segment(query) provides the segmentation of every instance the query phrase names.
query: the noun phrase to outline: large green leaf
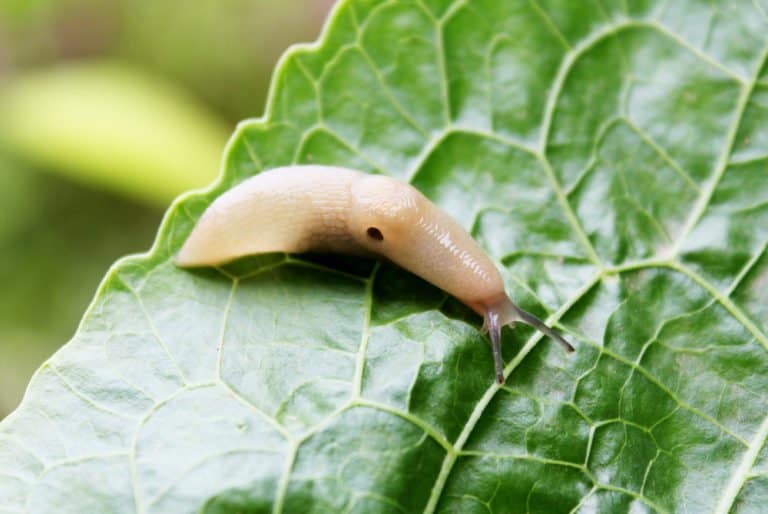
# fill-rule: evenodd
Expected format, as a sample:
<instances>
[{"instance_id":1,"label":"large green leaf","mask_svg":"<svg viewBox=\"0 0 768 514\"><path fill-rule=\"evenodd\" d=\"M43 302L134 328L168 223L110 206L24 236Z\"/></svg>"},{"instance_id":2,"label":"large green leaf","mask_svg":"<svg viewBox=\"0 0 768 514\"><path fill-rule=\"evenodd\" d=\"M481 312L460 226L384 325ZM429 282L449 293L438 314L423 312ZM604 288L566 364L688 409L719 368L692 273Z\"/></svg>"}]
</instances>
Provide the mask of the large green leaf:
<instances>
[{"instance_id":1,"label":"large green leaf","mask_svg":"<svg viewBox=\"0 0 768 514\"><path fill-rule=\"evenodd\" d=\"M109 273L74 339L38 371L20 408L0 425L0 513L456 512L761 512L768 501L768 133L768 22L764 0L711 3L705 0L612 2L559 0L350 1L338 5L319 45L291 50L277 71L266 117L241 124L228 149L222 178L209 192L185 196L171 208L151 253L119 262ZM264 256L220 270L181 271L169 262L202 211L217 194L264 168L307 162L339 164L408 179L468 228L501 266L511 297L563 329L579 346L573 357L524 327L504 332L508 382L500 389L493 381L491 357L474 315L435 289L394 266L333 257Z\"/></svg>"}]
</instances>

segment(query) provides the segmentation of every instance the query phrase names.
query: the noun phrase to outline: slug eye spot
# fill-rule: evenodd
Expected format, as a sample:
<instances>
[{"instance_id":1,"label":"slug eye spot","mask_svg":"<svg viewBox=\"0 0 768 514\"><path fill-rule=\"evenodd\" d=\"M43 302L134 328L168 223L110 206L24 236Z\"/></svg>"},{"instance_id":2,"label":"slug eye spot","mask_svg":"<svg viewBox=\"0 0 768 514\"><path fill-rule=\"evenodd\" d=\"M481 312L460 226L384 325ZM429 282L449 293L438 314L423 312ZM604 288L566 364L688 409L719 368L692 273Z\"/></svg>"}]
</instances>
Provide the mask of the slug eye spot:
<instances>
[{"instance_id":1,"label":"slug eye spot","mask_svg":"<svg viewBox=\"0 0 768 514\"><path fill-rule=\"evenodd\" d=\"M366 232L369 238L370 238L376 241L383 241L384 237L382 233L378 228L374 227L369 227Z\"/></svg>"}]
</instances>

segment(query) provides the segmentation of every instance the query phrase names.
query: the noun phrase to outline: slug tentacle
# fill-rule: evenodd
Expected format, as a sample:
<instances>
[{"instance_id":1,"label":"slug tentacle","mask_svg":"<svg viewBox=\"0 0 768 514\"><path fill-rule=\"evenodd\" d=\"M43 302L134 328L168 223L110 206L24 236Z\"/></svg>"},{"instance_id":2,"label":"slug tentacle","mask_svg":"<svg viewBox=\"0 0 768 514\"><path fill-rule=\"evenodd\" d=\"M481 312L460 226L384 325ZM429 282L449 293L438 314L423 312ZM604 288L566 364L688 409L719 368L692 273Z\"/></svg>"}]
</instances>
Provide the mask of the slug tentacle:
<instances>
[{"instance_id":1,"label":"slug tentacle","mask_svg":"<svg viewBox=\"0 0 768 514\"><path fill-rule=\"evenodd\" d=\"M490 334L495 371L496 380L499 385L504 383L503 367L504 368L501 352L501 330L502 326L499 322L499 316L498 312L492 311L488 311L484 319L484 326L486 326Z\"/></svg>"},{"instance_id":2,"label":"slug tentacle","mask_svg":"<svg viewBox=\"0 0 768 514\"><path fill-rule=\"evenodd\" d=\"M553 330L541 320L532 314L519 308L513 304L511 304L512 308L516 311L517 319L535 328L556 341L561 345L566 352L571 353L575 351L574 347L564 338L558 333Z\"/></svg>"},{"instance_id":3,"label":"slug tentacle","mask_svg":"<svg viewBox=\"0 0 768 514\"><path fill-rule=\"evenodd\" d=\"M533 327L556 341L569 353L574 352L574 347L558 333L552 329L536 316L517 306L505 295L485 308L482 332L489 332L491 343L497 382L502 385L504 381L503 370L503 362L501 354L501 327L506 326L514 327L515 322L520 321Z\"/></svg>"}]
</instances>

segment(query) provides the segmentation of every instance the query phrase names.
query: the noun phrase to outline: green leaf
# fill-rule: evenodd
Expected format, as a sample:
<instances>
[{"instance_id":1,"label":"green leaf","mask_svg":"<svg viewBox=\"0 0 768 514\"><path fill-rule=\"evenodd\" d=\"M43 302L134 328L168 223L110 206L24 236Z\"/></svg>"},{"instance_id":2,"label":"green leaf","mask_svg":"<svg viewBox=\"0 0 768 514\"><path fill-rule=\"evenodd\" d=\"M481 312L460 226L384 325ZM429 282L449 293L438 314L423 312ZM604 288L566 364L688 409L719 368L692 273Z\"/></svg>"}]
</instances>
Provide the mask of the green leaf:
<instances>
[{"instance_id":1,"label":"green leaf","mask_svg":"<svg viewBox=\"0 0 768 514\"><path fill-rule=\"evenodd\" d=\"M17 76L0 89L0 143L10 152L38 165L47 167L77 181L102 187L145 202L163 205L184 191L209 183L220 160L220 150L226 139L226 130L223 123L176 87L123 65L106 62L81 62Z\"/></svg>"},{"instance_id":2,"label":"green leaf","mask_svg":"<svg viewBox=\"0 0 768 514\"><path fill-rule=\"evenodd\" d=\"M0 425L0 512L58 513L413 512L761 512L768 498L768 139L764 127L768 119L768 7L761 1L604 2L472 0L454 2L349 0L339 3L319 44L290 51L277 70L266 117L241 124L228 148L222 179L207 193L184 196L171 208L150 254L123 259L109 272L76 337L38 371L20 408ZM204 209L219 193L263 169L293 163L332 163L407 179L467 227L501 266L511 297L564 330L579 348L571 357L524 326L504 333L507 386L494 386L490 352L474 315L456 301L399 268L349 258L269 255L245 260L223 270L179 271L169 262Z\"/></svg>"}]
</instances>

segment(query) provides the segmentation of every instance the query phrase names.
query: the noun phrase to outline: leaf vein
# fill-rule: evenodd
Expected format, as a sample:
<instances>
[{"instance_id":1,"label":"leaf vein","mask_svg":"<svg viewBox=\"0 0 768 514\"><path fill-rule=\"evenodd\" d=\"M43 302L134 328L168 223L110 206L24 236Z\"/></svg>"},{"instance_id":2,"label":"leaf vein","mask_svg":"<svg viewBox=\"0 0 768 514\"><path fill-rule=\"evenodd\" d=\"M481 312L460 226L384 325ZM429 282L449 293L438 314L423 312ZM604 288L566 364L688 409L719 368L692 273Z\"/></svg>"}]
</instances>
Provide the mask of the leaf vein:
<instances>
[{"instance_id":1,"label":"leaf vein","mask_svg":"<svg viewBox=\"0 0 768 514\"><path fill-rule=\"evenodd\" d=\"M766 417L759 428L744 454L740 463L733 474L724 491L722 496L715 509L713 514L728 514L736 501L739 493L746 481L748 476L758 459L760 451L768 439L768 417Z\"/></svg>"},{"instance_id":2,"label":"leaf vein","mask_svg":"<svg viewBox=\"0 0 768 514\"><path fill-rule=\"evenodd\" d=\"M730 127L726 136L725 144L711 177L700 195L678 237L678 241L673 250L675 257L679 254L685 241L703 216L725 172L736 141L736 136L760 72L768 57L768 44L762 52L753 77L750 82L742 85L742 90L737 102Z\"/></svg>"}]
</instances>

